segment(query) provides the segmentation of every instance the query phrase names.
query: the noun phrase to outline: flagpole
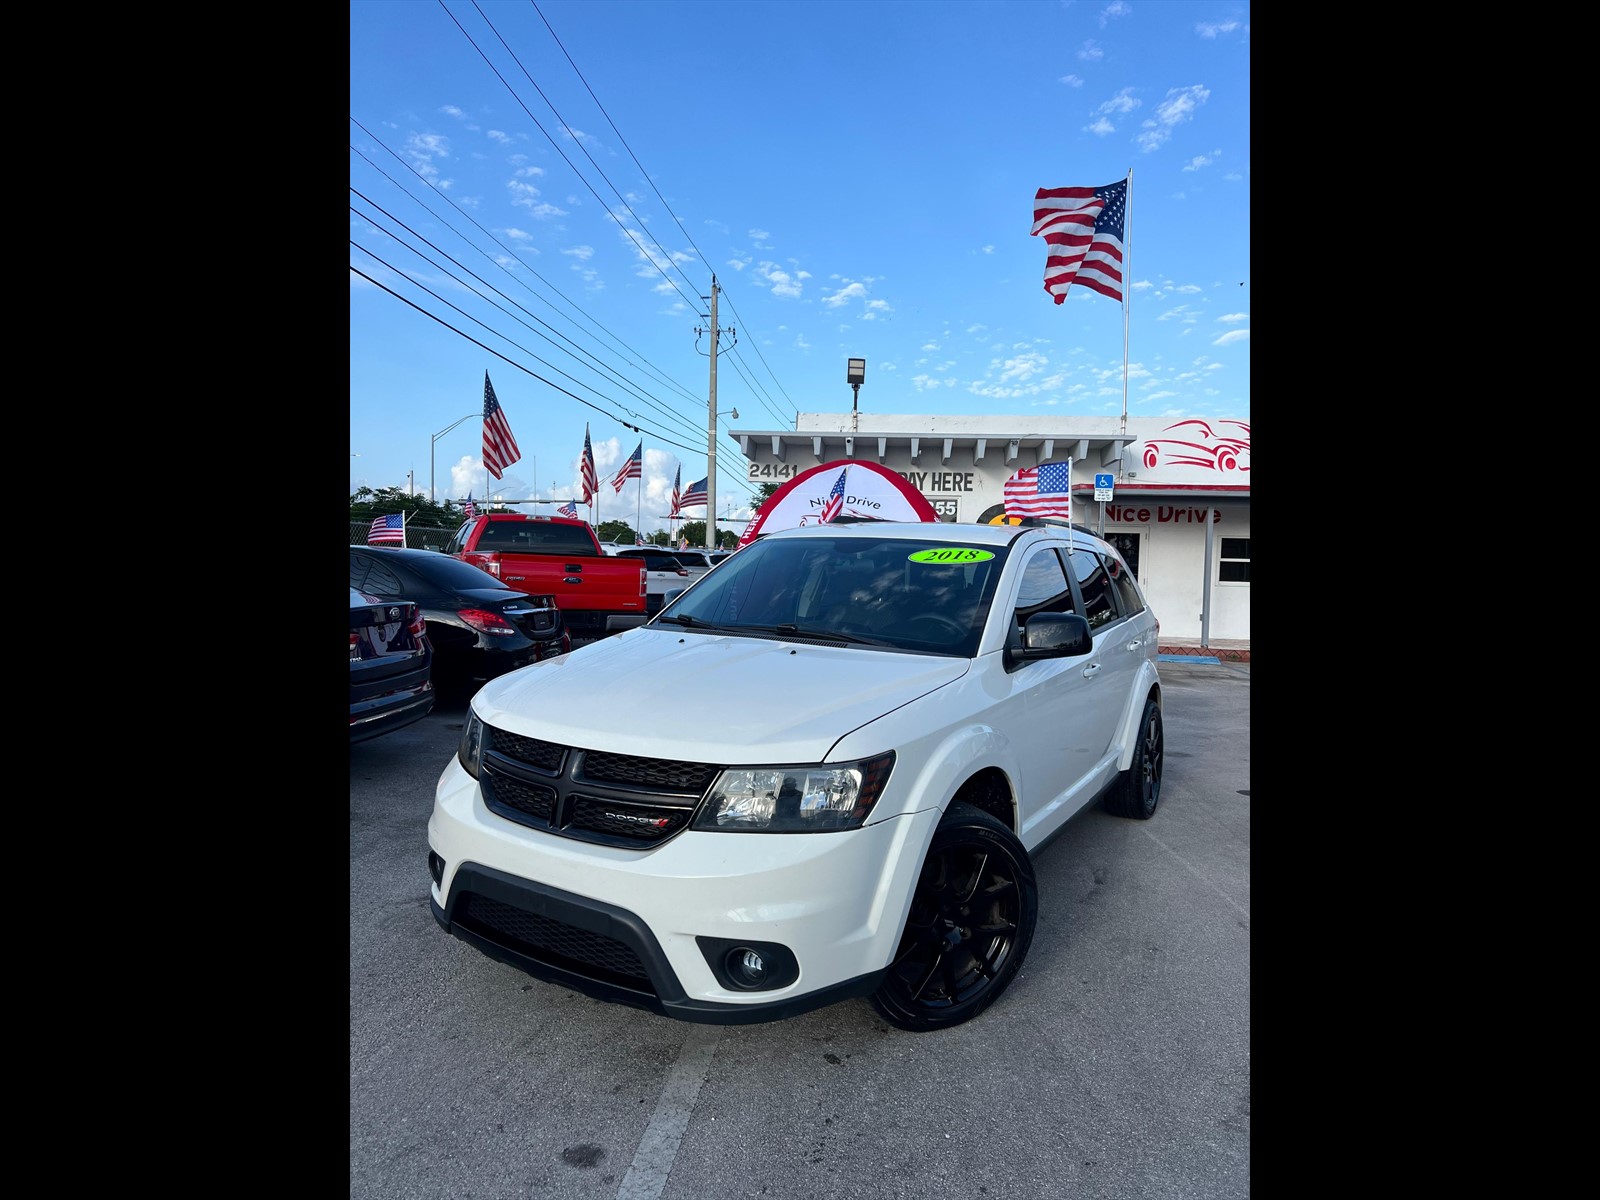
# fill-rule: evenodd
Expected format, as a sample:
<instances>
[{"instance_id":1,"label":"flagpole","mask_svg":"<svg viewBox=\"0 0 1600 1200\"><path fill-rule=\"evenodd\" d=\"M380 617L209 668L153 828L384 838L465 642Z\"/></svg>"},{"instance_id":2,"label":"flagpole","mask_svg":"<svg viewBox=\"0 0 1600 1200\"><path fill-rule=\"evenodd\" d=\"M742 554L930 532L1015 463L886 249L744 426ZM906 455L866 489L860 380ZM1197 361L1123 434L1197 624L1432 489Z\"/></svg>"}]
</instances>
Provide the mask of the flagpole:
<instances>
[{"instance_id":1,"label":"flagpole","mask_svg":"<svg viewBox=\"0 0 1600 1200\"><path fill-rule=\"evenodd\" d=\"M1127 186L1125 200L1123 242L1124 252L1122 290L1123 294L1124 342L1123 404L1120 433L1125 436L1127 432L1129 349L1129 315L1131 299L1130 269L1131 255L1131 188L1132 172L1131 167L1127 173ZM1119 451L1119 476L1124 468L1124 461Z\"/></svg>"},{"instance_id":2,"label":"flagpole","mask_svg":"<svg viewBox=\"0 0 1600 1200\"><path fill-rule=\"evenodd\" d=\"M644 489L643 470L642 439L639 453L641 470L636 497L636 544L642 544L642 493Z\"/></svg>"}]
</instances>

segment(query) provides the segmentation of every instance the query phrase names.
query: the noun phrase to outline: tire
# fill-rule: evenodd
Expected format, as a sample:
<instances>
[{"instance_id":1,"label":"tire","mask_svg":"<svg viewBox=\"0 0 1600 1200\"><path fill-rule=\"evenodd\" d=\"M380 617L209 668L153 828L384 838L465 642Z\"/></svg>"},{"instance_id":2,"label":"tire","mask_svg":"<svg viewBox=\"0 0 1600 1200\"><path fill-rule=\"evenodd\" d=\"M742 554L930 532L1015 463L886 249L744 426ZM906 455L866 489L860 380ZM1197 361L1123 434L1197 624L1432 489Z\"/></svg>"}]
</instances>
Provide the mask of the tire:
<instances>
[{"instance_id":1,"label":"tire","mask_svg":"<svg viewBox=\"0 0 1600 1200\"><path fill-rule=\"evenodd\" d=\"M1164 759L1164 738L1161 708L1152 695L1145 702L1130 768L1120 774L1106 797L1105 808L1114 815L1142 820L1151 818L1159 802Z\"/></svg>"},{"instance_id":2,"label":"tire","mask_svg":"<svg viewBox=\"0 0 1600 1200\"><path fill-rule=\"evenodd\" d=\"M897 951L877 991L870 997L873 1007L890 1023L909 1032L924 1032L956 1026L978 1015L1000 996L1018 973L1031 943L1038 915L1037 883L1029 856L1014 834L995 818L964 802L954 801L939 823L923 865Z\"/></svg>"}]
</instances>

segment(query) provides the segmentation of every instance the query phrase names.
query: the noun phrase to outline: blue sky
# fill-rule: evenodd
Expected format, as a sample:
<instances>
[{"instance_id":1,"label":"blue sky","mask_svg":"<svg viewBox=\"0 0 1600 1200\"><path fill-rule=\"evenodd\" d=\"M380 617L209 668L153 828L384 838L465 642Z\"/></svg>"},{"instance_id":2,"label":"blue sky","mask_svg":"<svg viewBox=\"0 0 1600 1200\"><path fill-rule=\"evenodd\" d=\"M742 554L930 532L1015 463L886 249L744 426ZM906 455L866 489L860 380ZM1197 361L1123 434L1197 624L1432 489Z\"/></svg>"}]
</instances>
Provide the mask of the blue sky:
<instances>
[{"instance_id":1,"label":"blue sky","mask_svg":"<svg viewBox=\"0 0 1600 1200\"><path fill-rule=\"evenodd\" d=\"M587 422L602 483L598 516L661 529L676 470L684 487L707 474L709 339L711 276L718 281L719 362L718 521L747 516L752 496L731 431L793 429L795 412L850 412L847 358L867 359L859 409L869 415L1118 416L1123 406L1123 306L1080 285L1057 307L1042 287L1046 245L1029 231L1038 188L1111 184L1132 172L1127 229L1129 417L1250 417L1249 5L1221 0L680 2L676 0L355 0L350 7L350 488L397 486L447 496L572 497ZM495 482L481 460L483 379L487 370L523 455ZM646 491L608 481L643 438Z\"/></svg>"}]
</instances>

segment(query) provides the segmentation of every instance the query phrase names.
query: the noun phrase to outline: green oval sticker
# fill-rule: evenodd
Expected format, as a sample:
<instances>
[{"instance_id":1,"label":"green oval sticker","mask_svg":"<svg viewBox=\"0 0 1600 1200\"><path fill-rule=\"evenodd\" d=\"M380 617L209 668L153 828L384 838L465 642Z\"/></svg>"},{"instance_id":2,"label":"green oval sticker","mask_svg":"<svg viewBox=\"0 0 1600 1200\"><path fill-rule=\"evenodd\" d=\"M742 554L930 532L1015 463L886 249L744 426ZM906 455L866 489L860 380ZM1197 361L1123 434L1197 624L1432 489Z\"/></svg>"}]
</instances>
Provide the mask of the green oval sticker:
<instances>
[{"instance_id":1,"label":"green oval sticker","mask_svg":"<svg viewBox=\"0 0 1600 1200\"><path fill-rule=\"evenodd\" d=\"M969 563L990 560L996 556L991 551L962 547L942 547L914 552L908 557L911 562L936 564Z\"/></svg>"}]
</instances>

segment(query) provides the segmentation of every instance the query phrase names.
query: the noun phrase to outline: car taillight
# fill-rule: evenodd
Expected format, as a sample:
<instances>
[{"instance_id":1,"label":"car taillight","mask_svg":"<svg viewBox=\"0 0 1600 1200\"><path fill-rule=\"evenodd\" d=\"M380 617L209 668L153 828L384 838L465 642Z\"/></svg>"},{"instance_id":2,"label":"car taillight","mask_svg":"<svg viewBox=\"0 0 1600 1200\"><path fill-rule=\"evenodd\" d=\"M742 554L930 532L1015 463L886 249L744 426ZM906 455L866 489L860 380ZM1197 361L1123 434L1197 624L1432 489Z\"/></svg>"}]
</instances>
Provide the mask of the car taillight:
<instances>
[{"instance_id":1,"label":"car taillight","mask_svg":"<svg viewBox=\"0 0 1600 1200\"><path fill-rule=\"evenodd\" d=\"M687 576L688 572L686 568L680 567L675 574L682 576Z\"/></svg>"},{"instance_id":2,"label":"car taillight","mask_svg":"<svg viewBox=\"0 0 1600 1200\"><path fill-rule=\"evenodd\" d=\"M485 610L458 610L457 616L468 626L485 634L500 636L508 636L516 634L517 630L498 613Z\"/></svg>"},{"instance_id":3,"label":"car taillight","mask_svg":"<svg viewBox=\"0 0 1600 1200\"><path fill-rule=\"evenodd\" d=\"M419 639L426 633L426 623L420 608L412 604L409 608L409 630L413 637Z\"/></svg>"},{"instance_id":4,"label":"car taillight","mask_svg":"<svg viewBox=\"0 0 1600 1200\"><path fill-rule=\"evenodd\" d=\"M640 570L639 583L640 583L639 594L642 597L646 597L648 593L647 572L645 568L641 566Z\"/></svg>"}]
</instances>

